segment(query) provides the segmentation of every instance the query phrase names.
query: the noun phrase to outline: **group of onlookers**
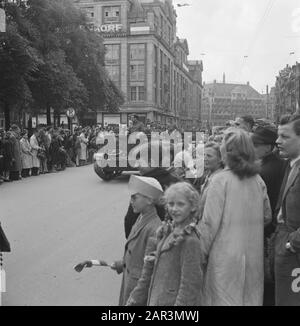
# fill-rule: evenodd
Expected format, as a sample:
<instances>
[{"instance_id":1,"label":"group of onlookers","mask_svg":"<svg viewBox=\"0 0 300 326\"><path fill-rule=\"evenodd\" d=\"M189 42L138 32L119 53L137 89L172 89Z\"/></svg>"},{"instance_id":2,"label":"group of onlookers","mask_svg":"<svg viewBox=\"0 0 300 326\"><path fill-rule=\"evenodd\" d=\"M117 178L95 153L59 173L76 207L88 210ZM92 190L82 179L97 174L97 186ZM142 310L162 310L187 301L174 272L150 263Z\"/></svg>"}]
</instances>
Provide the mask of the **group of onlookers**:
<instances>
[{"instance_id":1,"label":"group of onlookers","mask_svg":"<svg viewBox=\"0 0 300 326\"><path fill-rule=\"evenodd\" d=\"M300 126L300 114L282 118L278 128L272 124L263 122L255 126L252 117L240 117L235 124L224 130L221 137L205 142L204 155L205 174L201 177L199 189L193 188L194 180L184 181L173 168L164 168L140 167L141 177L132 176L129 183L131 199L125 218L125 229L126 241L123 258L110 265L112 269L123 275L119 305L210 305L289 305L300 306ZM107 262L100 260L80 262L75 268L79 273L84 267L107 266ZM163 205L161 199L164 191Z\"/></svg>"},{"instance_id":2,"label":"group of onlookers","mask_svg":"<svg viewBox=\"0 0 300 326\"><path fill-rule=\"evenodd\" d=\"M68 129L40 126L32 131L30 137L27 129L21 130L18 126L13 124L8 132L0 128L0 183L18 180L32 176L61 171L66 169L66 167L81 166L92 162L93 154L97 151L96 138L98 131L96 127L88 127L84 128L80 127L75 128L73 135Z\"/></svg>"}]
</instances>

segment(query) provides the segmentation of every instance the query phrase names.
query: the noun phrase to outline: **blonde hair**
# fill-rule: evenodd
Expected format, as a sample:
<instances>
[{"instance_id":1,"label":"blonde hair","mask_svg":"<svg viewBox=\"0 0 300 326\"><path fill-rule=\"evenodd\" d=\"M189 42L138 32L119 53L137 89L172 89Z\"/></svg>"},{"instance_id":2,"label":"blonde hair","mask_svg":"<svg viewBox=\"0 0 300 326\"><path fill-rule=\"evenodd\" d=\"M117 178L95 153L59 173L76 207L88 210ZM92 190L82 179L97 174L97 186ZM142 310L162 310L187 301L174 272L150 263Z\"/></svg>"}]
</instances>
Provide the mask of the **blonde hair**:
<instances>
[{"instance_id":1,"label":"blonde hair","mask_svg":"<svg viewBox=\"0 0 300 326\"><path fill-rule=\"evenodd\" d=\"M190 204L192 208L192 215L191 217L196 221L194 222L198 222L200 217L200 197L198 192L197 191L190 183L186 182L180 182L170 186L165 192L164 197L164 202L167 207L168 198L175 193L178 194L182 194L184 197Z\"/></svg>"},{"instance_id":2,"label":"blonde hair","mask_svg":"<svg viewBox=\"0 0 300 326\"><path fill-rule=\"evenodd\" d=\"M258 164L256 162L255 151L253 143L248 133L241 129L231 127L225 131L224 136L225 145L226 151L226 162L227 166L231 169L233 173L237 175L240 179L249 178L259 173L260 169Z\"/></svg>"}]
</instances>

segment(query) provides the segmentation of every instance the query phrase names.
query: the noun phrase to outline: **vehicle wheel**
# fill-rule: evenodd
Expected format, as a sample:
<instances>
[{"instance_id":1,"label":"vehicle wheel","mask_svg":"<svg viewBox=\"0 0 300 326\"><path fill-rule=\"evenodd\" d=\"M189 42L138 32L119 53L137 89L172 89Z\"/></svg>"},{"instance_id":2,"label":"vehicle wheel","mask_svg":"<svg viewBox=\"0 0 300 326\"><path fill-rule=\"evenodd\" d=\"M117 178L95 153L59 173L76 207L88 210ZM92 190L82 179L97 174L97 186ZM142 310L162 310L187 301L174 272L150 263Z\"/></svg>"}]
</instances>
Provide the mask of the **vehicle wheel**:
<instances>
[{"instance_id":1,"label":"vehicle wheel","mask_svg":"<svg viewBox=\"0 0 300 326\"><path fill-rule=\"evenodd\" d=\"M116 175L114 171L106 171L97 165L97 163L94 164L94 169L96 173L99 177L105 181L109 181L113 179Z\"/></svg>"}]
</instances>

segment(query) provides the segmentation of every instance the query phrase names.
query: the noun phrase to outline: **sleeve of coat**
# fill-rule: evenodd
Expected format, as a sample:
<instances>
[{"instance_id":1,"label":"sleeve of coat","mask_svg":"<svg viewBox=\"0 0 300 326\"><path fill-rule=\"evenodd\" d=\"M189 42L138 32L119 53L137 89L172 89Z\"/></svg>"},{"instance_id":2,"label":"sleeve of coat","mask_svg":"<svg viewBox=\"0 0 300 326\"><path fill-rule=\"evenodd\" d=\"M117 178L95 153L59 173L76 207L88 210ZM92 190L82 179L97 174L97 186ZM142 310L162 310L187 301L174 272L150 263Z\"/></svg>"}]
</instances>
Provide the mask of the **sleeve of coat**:
<instances>
[{"instance_id":1,"label":"sleeve of coat","mask_svg":"<svg viewBox=\"0 0 300 326\"><path fill-rule=\"evenodd\" d=\"M32 148L32 149L37 150L40 148L37 144L33 139L34 138L30 138L30 144Z\"/></svg>"},{"instance_id":2,"label":"sleeve of coat","mask_svg":"<svg viewBox=\"0 0 300 326\"><path fill-rule=\"evenodd\" d=\"M272 221L272 211L270 201L267 192L267 188L263 180L261 179L262 186L263 188L264 212L264 226L268 226Z\"/></svg>"},{"instance_id":3,"label":"sleeve of coat","mask_svg":"<svg viewBox=\"0 0 300 326\"><path fill-rule=\"evenodd\" d=\"M148 292L150 287L152 275L154 267L156 254L157 242L156 238L150 237L147 243L145 254L144 263L140 279L139 279L137 284L133 291L132 291L128 300L126 306L147 306Z\"/></svg>"},{"instance_id":4,"label":"sleeve of coat","mask_svg":"<svg viewBox=\"0 0 300 326\"><path fill-rule=\"evenodd\" d=\"M29 152L26 147L26 146L23 141L20 141L20 145L21 151L22 152L26 154Z\"/></svg>"},{"instance_id":5,"label":"sleeve of coat","mask_svg":"<svg viewBox=\"0 0 300 326\"><path fill-rule=\"evenodd\" d=\"M226 198L225 189L225 182L221 179L217 178L213 178L208 189L207 194L206 200L204 206L204 210L202 220L200 221L198 229L200 233L200 238L201 246L205 259L206 259L210 251L212 244L219 229L222 219L225 203L225 196Z\"/></svg>"},{"instance_id":6,"label":"sleeve of coat","mask_svg":"<svg viewBox=\"0 0 300 326\"><path fill-rule=\"evenodd\" d=\"M198 305L200 302L201 290L203 279L202 269L201 264L201 249L199 239L188 237L183 245L183 249L181 255L181 276L179 289L177 297L175 302L175 306L187 306Z\"/></svg>"}]
</instances>

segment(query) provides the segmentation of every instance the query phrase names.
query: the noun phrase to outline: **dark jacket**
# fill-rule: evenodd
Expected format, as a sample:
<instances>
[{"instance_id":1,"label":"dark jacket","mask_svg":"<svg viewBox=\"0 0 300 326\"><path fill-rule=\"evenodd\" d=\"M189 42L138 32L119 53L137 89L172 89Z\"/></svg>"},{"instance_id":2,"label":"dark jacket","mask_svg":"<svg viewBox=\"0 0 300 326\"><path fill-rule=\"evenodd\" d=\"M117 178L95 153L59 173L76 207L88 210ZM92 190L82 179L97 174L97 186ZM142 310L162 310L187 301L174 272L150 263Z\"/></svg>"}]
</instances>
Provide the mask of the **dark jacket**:
<instances>
[{"instance_id":1,"label":"dark jacket","mask_svg":"<svg viewBox=\"0 0 300 326\"><path fill-rule=\"evenodd\" d=\"M161 168L157 168L142 176L147 177L152 177L156 179L161 185L163 189L165 189L171 185L180 181L178 177L173 174L171 170L169 170ZM131 231L132 227L136 221L139 215L138 213L133 213L133 209L131 204L129 204L128 210L125 216L124 222L125 232L126 239L127 239ZM161 206L157 205L156 207L157 213L161 220L164 220L165 216L165 210L163 206Z\"/></svg>"},{"instance_id":2,"label":"dark jacket","mask_svg":"<svg viewBox=\"0 0 300 326\"><path fill-rule=\"evenodd\" d=\"M11 142L12 158L13 159L10 171L20 171L22 170L21 155L21 151L19 138L18 140L15 135L12 135L9 140Z\"/></svg>"},{"instance_id":3,"label":"dark jacket","mask_svg":"<svg viewBox=\"0 0 300 326\"><path fill-rule=\"evenodd\" d=\"M272 153L263 158L261 166L261 172L260 174L266 185L272 211L273 215L273 220L271 224L265 228L265 235L270 236L274 232L276 225L276 218L274 217L274 213L278 199L279 194L284 175L287 162L274 153Z\"/></svg>"},{"instance_id":4,"label":"dark jacket","mask_svg":"<svg viewBox=\"0 0 300 326\"><path fill-rule=\"evenodd\" d=\"M300 161L298 161L290 173L287 182L283 182L280 197L275 212L275 216L277 216L281 207L282 217L284 223L279 225L275 234L275 267L276 305L283 306L300 306L300 296L297 290L297 272L295 272L300 266ZM285 247L289 241L294 250L294 253Z\"/></svg>"},{"instance_id":5,"label":"dark jacket","mask_svg":"<svg viewBox=\"0 0 300 326\"><path fill-rule=\"evenodd\" d=\"M8 136L5 136L4 140L3 138L3 169L4 171L8 171L11 169L12 163L13 154L12 149L12 145L10 141Z\"/></svg>"}]
</instances>

